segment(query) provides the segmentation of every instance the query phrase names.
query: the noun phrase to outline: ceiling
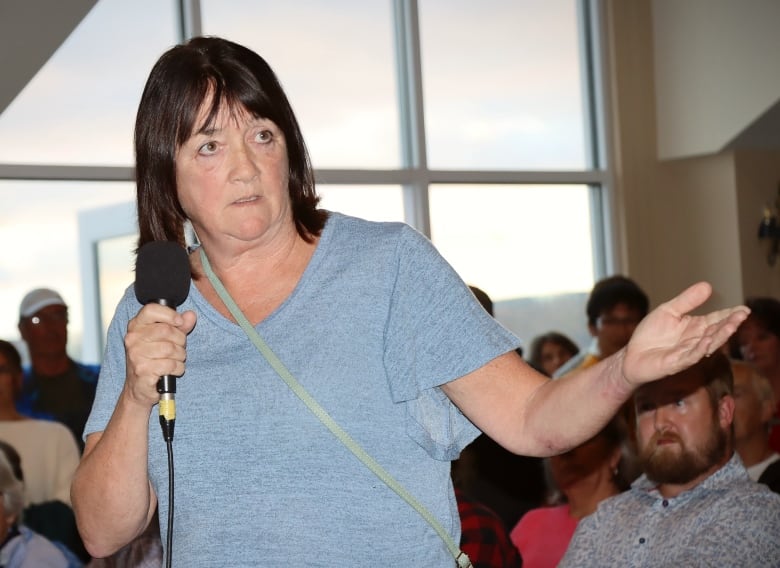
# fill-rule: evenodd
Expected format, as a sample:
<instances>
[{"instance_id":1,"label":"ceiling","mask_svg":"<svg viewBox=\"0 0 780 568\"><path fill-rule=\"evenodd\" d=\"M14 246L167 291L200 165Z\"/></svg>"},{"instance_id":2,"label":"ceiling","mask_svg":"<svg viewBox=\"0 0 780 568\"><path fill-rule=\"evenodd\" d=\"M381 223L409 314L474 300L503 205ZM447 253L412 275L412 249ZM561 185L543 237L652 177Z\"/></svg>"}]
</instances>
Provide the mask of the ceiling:
<instances>
[{"instance_id":1,"label":"ceiling","mask_svg":"<svg viewBox=\"0 0 780 568\"><path fill-rule=\"evenodd\" d=\"M68 36L94 5L97 0L3 0L0 4L0 69L2 73L0 84L0 114L6 108Z\"/></svg>"}]
</instances>

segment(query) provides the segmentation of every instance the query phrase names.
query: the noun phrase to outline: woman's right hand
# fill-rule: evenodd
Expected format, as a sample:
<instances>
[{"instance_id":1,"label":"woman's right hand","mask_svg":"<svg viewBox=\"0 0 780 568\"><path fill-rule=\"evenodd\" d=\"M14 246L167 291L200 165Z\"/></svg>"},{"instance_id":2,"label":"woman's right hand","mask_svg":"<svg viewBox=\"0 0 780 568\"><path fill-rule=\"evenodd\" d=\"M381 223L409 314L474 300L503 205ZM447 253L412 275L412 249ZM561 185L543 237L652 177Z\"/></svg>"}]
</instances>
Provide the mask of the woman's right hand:
<instances>
[{"instance_id":1,"label":"woman's right hand","mask_svg":"<svg viewBox=\"0 0 780 568\"><path fill-rule=\"evenodd\" d=\"M185 370L187 334L195 327L196 315L192 310L180 314L172 308L153 303L149 303L143 307L135 317L129 321L127 333L124 340L126 355L126 375L124 394L135 403L150 409L159 401L160 396L156 388L159 378L164 375L182 376Z\"/></svg>"}]
</instances>

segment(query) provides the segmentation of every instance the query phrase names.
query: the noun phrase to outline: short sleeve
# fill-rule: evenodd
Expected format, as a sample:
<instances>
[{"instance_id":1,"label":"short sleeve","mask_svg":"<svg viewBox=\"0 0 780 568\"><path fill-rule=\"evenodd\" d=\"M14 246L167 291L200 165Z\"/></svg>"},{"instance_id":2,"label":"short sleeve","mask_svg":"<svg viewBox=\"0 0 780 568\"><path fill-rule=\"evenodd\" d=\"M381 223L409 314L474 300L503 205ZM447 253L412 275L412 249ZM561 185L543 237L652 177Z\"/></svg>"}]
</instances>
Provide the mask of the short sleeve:
<instances>
[{"instance_id":1,"label":"short sleeve","mask_svg":"<svg viewBox=\"0 0 780 568\"><path fill-rule=\"evenodd\" d=\"M478 369L497 357L514 349L520 344L519 339L498 323L481 305L461 278L425 237L409 227L404 227L399 240L396 259L397 269L386 329L385 367L390 379L391 394L396 402L406 402L408 418L407 427L409 435L436 459L449 460L457 458L461 450L480 432L467 420L438 387Z\"/></svg>"}]
</instances>

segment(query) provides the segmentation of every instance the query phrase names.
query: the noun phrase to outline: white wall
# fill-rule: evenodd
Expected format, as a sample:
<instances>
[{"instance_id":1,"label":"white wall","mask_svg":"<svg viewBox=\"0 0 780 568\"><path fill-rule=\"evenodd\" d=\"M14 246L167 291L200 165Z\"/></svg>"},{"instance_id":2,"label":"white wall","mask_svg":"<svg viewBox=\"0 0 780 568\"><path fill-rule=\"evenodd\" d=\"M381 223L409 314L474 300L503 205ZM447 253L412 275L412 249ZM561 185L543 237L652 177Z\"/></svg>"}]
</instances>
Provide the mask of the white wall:
<instances>
[{"instance_id":1,"label":"white wall","mask_svg":"<svg viewBox=\"0 0 780 568\"><path fill-rule=\"evenodd\" d=\"M657 145L659 158L676 158L716 153L722 150L747 127L780 100L780 75L777 62L780 51L780 3L776 0L652 0L652 9L657 122L658 136Z\"/></svg>"}]
</instances>

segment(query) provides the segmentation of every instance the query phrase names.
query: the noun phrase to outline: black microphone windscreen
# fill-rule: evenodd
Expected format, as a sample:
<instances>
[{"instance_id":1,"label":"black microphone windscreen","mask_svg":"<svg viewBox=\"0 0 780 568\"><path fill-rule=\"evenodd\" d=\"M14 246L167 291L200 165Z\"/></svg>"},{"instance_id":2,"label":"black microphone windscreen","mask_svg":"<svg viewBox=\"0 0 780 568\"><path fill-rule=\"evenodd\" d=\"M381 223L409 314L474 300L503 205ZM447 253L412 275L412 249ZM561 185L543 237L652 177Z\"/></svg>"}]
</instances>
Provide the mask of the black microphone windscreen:
<instances>
[{"instance_id":1,"label":"black microphone windscreen","mask_svg":"<svg viewBox=\"0 0 780 568\"><path fill-rule=\"evenodd\" d=\"M136 297L141 304L163 300L170 306L177 307L188 297L191 274L188 256L184 248L176 242L170 241L152 241L143 245L138 252L136 267L136 277L134 287Z\"/></svg>"}]
</instances>

